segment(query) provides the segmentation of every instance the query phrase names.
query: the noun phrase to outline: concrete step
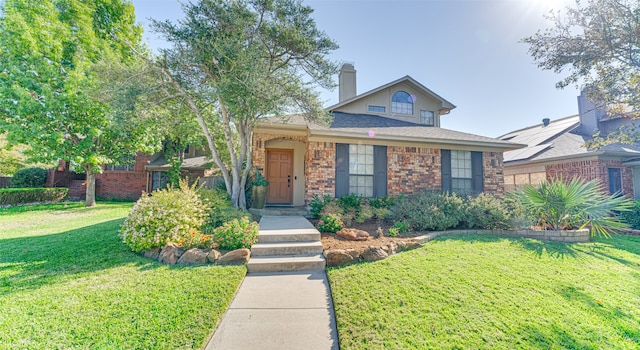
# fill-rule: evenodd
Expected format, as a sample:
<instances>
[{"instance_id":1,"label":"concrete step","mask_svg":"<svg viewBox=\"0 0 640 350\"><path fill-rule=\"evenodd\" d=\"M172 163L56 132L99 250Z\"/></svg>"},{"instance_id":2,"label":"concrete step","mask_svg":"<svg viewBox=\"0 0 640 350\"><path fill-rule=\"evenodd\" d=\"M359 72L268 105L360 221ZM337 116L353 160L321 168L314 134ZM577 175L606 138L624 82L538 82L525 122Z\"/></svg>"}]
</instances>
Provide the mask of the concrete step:
<instances>
[{"instance_id":1,"label":"concrete step","mask_svg":"<svg viewBox=\"0 0 640 350\"><path fill-rule=\"evenodd\" d=\"M323 270L326 265L325 257L321 254L308 254L306 255L279 255L251 257L247 265L249 273L258 272L270 272L293 271L300 271Z\"/></svg>"},{"instance_id":2,"label":"concrete step","mask_svg":"<svg viewBox=\"0 0 640 350\"><path fill-rule=\"evenodd\" d=\"M312 227L312 228L293 229L273 230L266 230L260 229L258 236L258 243L292 242L320 241L321 237L319 231Z\"/></svg>"},{"instance_id":3,"label":"concrete step","mask_svg":"<svg viewBox=\"0 0 640 350\"><path fill-rule=\"evenodd\" d=\"M310 242L292 242L258 243L253 245L251 249L251 256L287 255L321 254L323 251L323 245L318 241L312 241Z\"/></svg>"}]
</instances>

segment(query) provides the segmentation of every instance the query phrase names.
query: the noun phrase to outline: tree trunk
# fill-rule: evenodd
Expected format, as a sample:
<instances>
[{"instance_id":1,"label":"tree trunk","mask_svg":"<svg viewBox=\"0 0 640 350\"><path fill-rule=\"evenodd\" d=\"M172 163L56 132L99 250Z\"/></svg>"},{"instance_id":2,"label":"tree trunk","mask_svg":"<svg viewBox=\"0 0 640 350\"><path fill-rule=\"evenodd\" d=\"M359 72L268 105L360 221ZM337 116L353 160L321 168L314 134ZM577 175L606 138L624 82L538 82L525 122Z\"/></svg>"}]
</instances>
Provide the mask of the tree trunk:
<instances>
[{"instance_id":1,"label":"tree trunk","mask_svg":"<svg viewBox=\"0 0 640 350\"><path fill-rule=\"evenodd\" d=\"M95 174L90 166L85 167L86 175L86 188L85 207L91 207L96 205L95 194Z\"/></svg>"}]
</instances>

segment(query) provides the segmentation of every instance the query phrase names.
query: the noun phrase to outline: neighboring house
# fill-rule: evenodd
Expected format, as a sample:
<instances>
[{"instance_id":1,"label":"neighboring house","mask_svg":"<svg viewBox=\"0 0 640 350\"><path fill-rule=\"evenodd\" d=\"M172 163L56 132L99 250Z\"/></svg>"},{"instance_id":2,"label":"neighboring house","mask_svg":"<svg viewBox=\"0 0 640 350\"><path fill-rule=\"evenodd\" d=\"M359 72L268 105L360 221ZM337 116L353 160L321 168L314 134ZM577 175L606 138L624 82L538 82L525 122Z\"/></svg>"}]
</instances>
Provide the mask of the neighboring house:
<instances>
[{"instance_id":1,"label":"neighboring house","mask_svg":"<svg viewBox=\"0 0 640 350\"><path fill-rule=\"evenodd\" d=\"M602 111L598 109L582 94L578 99L579 115L572 116L552 121L545 118L541 124L510 132L498 138L502 140L529 145L526 148L504 152L504 175L506 188L512 189L524 184L537 184L545 180L560 177L567 180L576 177L589 181L594 179L599 180L610 193L620 192L630 197L640 198L640 145L611 144L594 151L588 150L584 143L592 139L592 135L598 130L603 136L626 123L633 123L628 119L608 116Z\"/></svg>"},{"instance_id":2,"label":"neighboring house","mask_svg":"<svg viewBox=\"0 0 640 350\"><path fill-rule=\"evenodd\" d=\"M129 164L115 166L111 165L104 166L102 173L96 175L96 197L103 199L123 199L134 200L139 198L143 191L150 192L156 189L165 187L169 179L167 174L170 166L167 162L163 152L150 155L138 152ZM84 199L86 191L85 175L76 173L69 170L69 166L64 161L60 161L57 169L49 171L47 179L47 187L66 187L70 188L69 197L73 199ZM181 168L183 176L187 176L191 179L202 178L210 175L210 163L201 151L190 145L184 152L184 160Z\"/></svg>"},{"instance_id":3,"label":"neighboring house","mask_svg":"<svg viewBox=\"0 0 640 350\"><path fill-rule=\"evenodd\" d=\"M425 190L442 190L469 193L487 192L498 195L503 194L503 151L523 147L517 143L440 128L440 118L456 107L409 76L404 77L362 94L356 95L356 72L352 64L343 64L339 78L339 103L328 108L334 118L330 126L307 122L300 116L270 118L260 123L254 132L253 149L253 165L266 176L269 182L266 204L303 206L315 195L337 197L352 194L367 197L377 197L387 195L413 194Z\"/></svg>"}]
</instances>

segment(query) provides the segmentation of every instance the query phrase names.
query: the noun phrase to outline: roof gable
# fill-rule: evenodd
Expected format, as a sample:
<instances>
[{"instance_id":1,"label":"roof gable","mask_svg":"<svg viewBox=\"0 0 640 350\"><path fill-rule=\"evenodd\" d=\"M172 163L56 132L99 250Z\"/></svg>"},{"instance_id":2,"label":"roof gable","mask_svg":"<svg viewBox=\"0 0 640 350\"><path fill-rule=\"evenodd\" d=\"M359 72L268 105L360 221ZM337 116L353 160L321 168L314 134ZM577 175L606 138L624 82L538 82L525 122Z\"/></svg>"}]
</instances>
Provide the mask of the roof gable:
<instances>
[{"instance_id":1,"label":"roof gable","mask_svg":"<svg viewBox=\"0 0 640 350\"><path fill-rule=\"evenodd\" d=\"M332 111L366 98L386 89L399 85L403 83L407 83L413 86L417 90L437 101L441 104L441 109L449 111L457 107L456 106L420 83L408 75L406 76L361 94L355 96L351 98L328 107L327 110Z\"/></svg>"}]
</instances>

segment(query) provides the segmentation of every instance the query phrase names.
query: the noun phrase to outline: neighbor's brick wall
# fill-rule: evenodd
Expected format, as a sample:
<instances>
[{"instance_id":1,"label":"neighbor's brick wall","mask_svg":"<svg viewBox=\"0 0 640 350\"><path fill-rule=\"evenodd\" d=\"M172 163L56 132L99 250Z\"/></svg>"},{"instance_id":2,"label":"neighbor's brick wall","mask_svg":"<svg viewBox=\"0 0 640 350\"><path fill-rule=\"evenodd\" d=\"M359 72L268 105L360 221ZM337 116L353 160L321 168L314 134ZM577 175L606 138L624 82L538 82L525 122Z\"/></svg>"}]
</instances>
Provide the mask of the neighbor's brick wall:
<instances>
[{"instance_id":1,"label":"neighbor's brick wall","mask_svg":"<svg viewBox=\"0 0 640 350\"><path fill-rule=\"evenodd\" d=\"M583 161L577 161L548 165L546 167L547 180L560 177L565 180L569 180L576 177L586 181L599 180L607 191L609 189L608 168L622 168L622 181L623 193L629 196L633 197L633 176L631 167L622 166L622 161L616 160L585 160Z\"/></svg>"},{"instance_id":2,"label":"neighbor's brick wall","mask_svg":"<svg viewBox=\"0 0 640 350\"><path fill-rule=\"evenodd\" d=\"M311 141L307 143L307 150L305 158L305 175L306 179L305 190L305 199L307 203L312 200L313 195L323 196L328 195L335 198L335 166L336 150L335 143L329 142L313 142Z\"/></svg>"},{"instance_id":3,"label":"neighbor's brick wall","mask_svg":"<svg viewBox=\"0 0 640 350\"><path fill-rule=\"evenodd\" d=\"M136 200L141 196L142 192L146 190L147 180L147 172L144 167L148 162L151 156L143 153L138 153L135 158L134 171L110 171L106 170L101 174L96 174L96 197L103 199L129 199Z\"/></svg>"},{"instance_id":4,"label":"neighbor's brick wall","mask_svg":"<svg viewBox=\"0 0 640 350\"><path fill-rule=\"evenodd\" d=\"M504 194L504 177L503 156L503 152L483 152L483 162L484 184L484 192L490 194L497 196L500 196Z\"/></svg>"},{"instance_id":5,"label":"neighbor's brick wall","mask_svg":"<svg viewBox=\"0 0 640 350\"><path fill-rule=\"evenodd\" d=\"M414 194L426 190L439 190L442 188L441 169L441 154L440 149L413 147L387 146L387 162L388 166L387 177L387 193L391 196L396 196L402 194Z\"/></svg>"}]
</instances>

